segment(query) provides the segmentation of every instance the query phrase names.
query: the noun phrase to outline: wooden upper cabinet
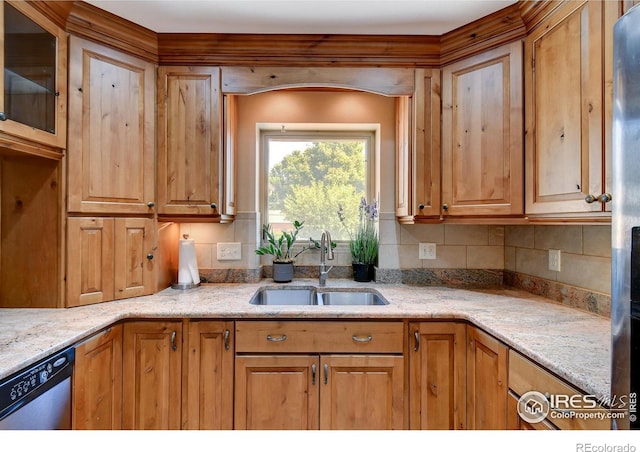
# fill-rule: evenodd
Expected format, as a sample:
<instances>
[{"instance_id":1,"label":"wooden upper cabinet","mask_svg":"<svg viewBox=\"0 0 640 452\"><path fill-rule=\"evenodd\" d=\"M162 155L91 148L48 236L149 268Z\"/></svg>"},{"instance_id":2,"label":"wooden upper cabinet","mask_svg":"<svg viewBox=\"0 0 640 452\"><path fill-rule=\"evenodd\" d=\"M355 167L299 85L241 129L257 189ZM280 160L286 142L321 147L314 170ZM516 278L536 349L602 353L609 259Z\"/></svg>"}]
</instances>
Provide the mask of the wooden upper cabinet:
<instances>
[{"instance_id":1,"label":"wooden upper cabinet","mask_svg":"<svg viewBox=\"0 0 640 452\"><path fill-rule=\"evenodd\" d=\"M152 214L155 201L155 68L153 64L95 43L72 36L70 42L69 91L68 204L68 211L98 214Z\"/></svg>"},{"instance_id":2,"label":"wooden upper cabinet","mask_svg":"<svg viewBox=\"0 0 640 452\"><path fill-rule=\"evenodd\" d=\"M92 430L113 430L122 428L122 325L115 325L83 342L75 348L72 401L73 410L72 421L72 429L77 430L85 429Z\"/></svg>"},{"instance_id":3,"label":"wooden upper cabinet","mask_svg":"<svg viewBox=\"0 0 640 452\"><path fill-rule=\"evenodd\" d=\"M159 201L158 213L162 215L200 216L219 217L221 197L222 136L221 132L222 110L222 99L220 91L220 68L200 67L159 67L158 72L158 194Z\"/></svg>"},{"instance_id":4,"label":"wooden upper cabinet","mask_svg":"<svg viewBox=\"0 0 640 452\"><path fill-rule=\"evenodd\" d=\"M123 428L140 430L153 429L167 430L180 429L181 425L182 350L182 323L178 321L138 321L125 324L123 342Z\"/></svg>"},{"instance_id":5,"label":"wooden upper cabinet","mask_svg":"<svg viewBox=\"0 0 640 452\"><path fill-rule=\"evenodd\" d=\"M66 278L67 286L67 306L72 307L114 300L114 218L68 218L67 223L67 274Z\"/></svg>"},{"instance_id":6,"label":"wooden upper cabinet","mask_svg":"<svg viewBox=\"0 0 640 452\"><path fill-rule=\"evenodd\" d=\"M68 218L67 255L67 306L71 307L151 294L155 288L155 273L153 256L155 239L155 220L142 218L89 218L76 217Z\"/></svg>"},{"instance_id":7,"label":"wooden upper cabinet","mask_svg":"<svg viewBox=\"0 0 640 452\"><path fill-rule=\"evenodd\" d=\"M3 146L35 155L59 159L63 156L61 150L66 147L67 125L67 33L25 1L13 2L2 1L0 5L0 70L0 119L0 136Z\"/></svg>"},{"instance_id":8,"label":"wooden upper cabinet","mask_svg":"<svg viewBox=\"0 0 640 452\"><path fill-rule=\"evenodd\" d=\"M401 96L396 99L396 216L401 223L412 223L422 217L438 216L440 211L440 73L438 69L415 69L414 96Z\"/></svg>"},{"instance_id":9,"label":"wooden upper cabinet","mask_svg":"<svg viewBox=\"0 0 640 452\"><path fill-rule=\"evenodd\" d=\"M612 37L613 25L619 14L618 2L589 1L585 2L569 2L558 8L525 39L525 139L526 161L526 214L572 214L608 210L607 200L600 197L607 192L607 183L610 179L608 164L611 142L611 131Z\"/></svg>"},{"instance_id":10,"label":"wooden upper cabinet","mask_svg":"<svg viewBox=\"0 0 640 452\"><path fill-rule=\"evenodd\" d=\"M442 216L475 215L488 216L523 215L523 138L522 134L523 114L522 43L518 41L442 67Z\"/></svg>"},{"instance_id":11,"label":"wooden upper cabinet","mask_svg":"<svg viewBox=\"0 0 640 452\"><path fill-rule=\"evenodd\" d=\"M155 221L151 219L139 218L114 218L114 225L114 288L114 295L115 299L129 298L153 293L155 286L155 278L153 252L155 240Z\"/></svg>"},{"instance_id":12,"label":"wooden upper cabinet","mask_svg":"<svg viewBox=\"0 0 640 452\"><path fill-rule=\"evenodd\" d=\"M409 360L410 378L409 382L410 428L423 430L430 429L450 430L466 428L466 326L461 323L437 322L420 322L410 324L411 339L411 348L409 352Z\"/></svg>"}]
</instances>

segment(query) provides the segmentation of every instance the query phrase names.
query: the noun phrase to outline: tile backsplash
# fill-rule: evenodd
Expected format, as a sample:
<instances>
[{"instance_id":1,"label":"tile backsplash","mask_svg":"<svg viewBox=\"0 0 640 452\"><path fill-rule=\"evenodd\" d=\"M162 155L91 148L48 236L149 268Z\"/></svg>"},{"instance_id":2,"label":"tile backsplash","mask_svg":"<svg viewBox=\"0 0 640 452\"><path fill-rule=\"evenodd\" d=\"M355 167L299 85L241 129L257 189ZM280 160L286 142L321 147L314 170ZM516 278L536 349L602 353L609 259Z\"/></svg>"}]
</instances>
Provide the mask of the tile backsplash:
<instances>
[{"instance_id":1,"label":"tile backsplash","mask_svg":"<svg viewBox=\"0 0 640 452\"><path fill-rule=\"evenodd\" d=\"M453 280L488 281L501 281L504 271L504 282L572 306L607 315L611 281L611 227L607 225L584 226L580 225L553 226L545 225L462 225L458 224L404 225L398 223L393 213L380 213L380 255L378 268L385 277L380 280L388 283L397 280L417 281L426 278L437 282L450 277L453 270ZM256 256L255 250L259 241L259 214L255 212L238 213L234 222L230 224L193 223L180 225L180 234L187 234L195 240L198 264L202 274L213 275L211 281L259 279L261 263L268 266L269 259ZM242 242L242 255L240 260L222 261L217 260L217 245L222 242ZM295 265L311 268L319 263L318 251L309 251L299 256ZM436 260L419 260L419 243L436 243ZM338 247L333 265L347 268L351 265L347 247ZM561 250L561 271L549 271L549 249Z\"/></svg>"}]
</instances>

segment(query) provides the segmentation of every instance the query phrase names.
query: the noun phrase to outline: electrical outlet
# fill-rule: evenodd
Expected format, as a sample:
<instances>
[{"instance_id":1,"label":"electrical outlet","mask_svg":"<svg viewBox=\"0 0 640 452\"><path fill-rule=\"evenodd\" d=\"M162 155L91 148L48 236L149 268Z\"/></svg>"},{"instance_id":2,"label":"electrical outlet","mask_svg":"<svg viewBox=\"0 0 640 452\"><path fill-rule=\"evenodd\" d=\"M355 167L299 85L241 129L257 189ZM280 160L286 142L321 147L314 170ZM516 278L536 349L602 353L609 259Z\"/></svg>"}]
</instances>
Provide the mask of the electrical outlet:
<instances>
[{"instance_id":1,"label":"electrical outlet","mask_svg":"<svg viewBox=\"0 0 640 452\"><path fill-rule=\"evenodd\" d=\"M423 260L425 259L429 259L431 260L436 259L436 243L419 243L419 259Z\"/></svg>"},{"instance_id":2,"label":"electrical outlet","mask_svg":"<svg viewBox=\"0 0 640 452\"><path fill-rule=\"evenodd\" d=\"M549 261L548 266L549 270L554 271L560 272L561 270L561 250L556 250L550 249L549 252L549 258L548 256Z\"/></svg>"},{"instance_id":3,"label":"electrical outlet","mask_svg":"<svg viewBox=\"0 0 640 452\"><path fill-rule=\"evenodd\" d=\"M231 243L218 243L217 248L217 261L230 260L241 260L241 243L237 242Z\"/></svg>"}]
</instances>

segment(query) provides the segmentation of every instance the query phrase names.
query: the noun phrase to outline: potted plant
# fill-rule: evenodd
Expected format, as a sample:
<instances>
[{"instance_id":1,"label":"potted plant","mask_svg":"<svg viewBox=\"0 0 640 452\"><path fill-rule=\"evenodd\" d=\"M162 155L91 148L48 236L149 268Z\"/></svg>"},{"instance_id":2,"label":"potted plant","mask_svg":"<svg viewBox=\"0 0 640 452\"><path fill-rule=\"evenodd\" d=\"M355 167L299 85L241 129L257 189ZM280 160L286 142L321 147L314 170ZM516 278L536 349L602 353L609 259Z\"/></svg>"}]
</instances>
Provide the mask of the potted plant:
<instances>
[{"instance_id":1,"label":"potted plant","mask_svg":"<svg viewBox=\"0 0 640 452\"><path fill-rule=\"evenodd\" d=\"M293 246L304 223L296 220L293 223L294 230L290 231L283 231L279 237L275 235L270 224L263 225L263 237L266 238L268 244L259 248L255 251L257 255L273 255L273 280L276 282L290 282L293 278L293 264L297 256L310 248L306 247L294 255L293 252Z\"/></svg>"},{"instance_id":2,"label":"potted plant","mask_svg":"<svg viewBox=\"0 0 640 452\"><path fill-rule=\"evenodd\" d=\"M354 280L360 282L367 282L374 279L374 267L377 262L379 243L377 228L375 223L378 216L378 210L377 201L374 200L372 204L367 203L366 198L362 197L359 207L359 220L357 228L353 232L347 228L350 239L349 247L352 260L352 264L354 276ZM343 208L339 204L338 216L343 225L345 225Z\"/></svg>"}]
</instances>

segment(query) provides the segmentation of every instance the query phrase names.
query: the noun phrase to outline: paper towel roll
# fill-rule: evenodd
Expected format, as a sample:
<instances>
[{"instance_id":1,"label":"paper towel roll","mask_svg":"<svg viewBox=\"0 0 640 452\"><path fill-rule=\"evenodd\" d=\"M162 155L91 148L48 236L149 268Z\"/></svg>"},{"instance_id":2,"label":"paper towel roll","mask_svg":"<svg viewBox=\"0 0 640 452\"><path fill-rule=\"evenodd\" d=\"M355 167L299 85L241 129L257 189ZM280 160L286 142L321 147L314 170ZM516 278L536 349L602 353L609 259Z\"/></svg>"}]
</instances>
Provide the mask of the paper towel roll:
<instances>
[{"instance_id":1,"label":"paper towel roll","mask_svg":"<svg viewBox=\"0 0 640 452\"><path fill-rule=\"evenodd\" d=\"M178 281L179 284L199 284L200 282L195 249L195 241L192 239L181 239L179 245L179 258Z\"/></svg>"}]
</instances>

